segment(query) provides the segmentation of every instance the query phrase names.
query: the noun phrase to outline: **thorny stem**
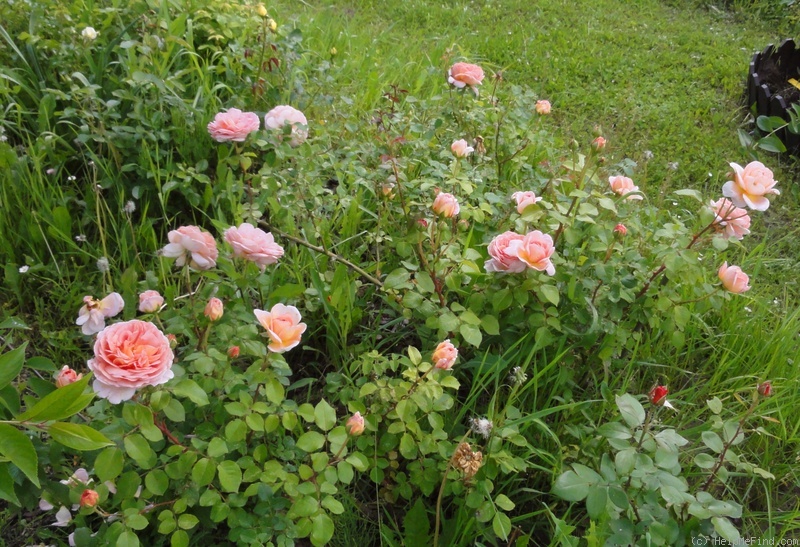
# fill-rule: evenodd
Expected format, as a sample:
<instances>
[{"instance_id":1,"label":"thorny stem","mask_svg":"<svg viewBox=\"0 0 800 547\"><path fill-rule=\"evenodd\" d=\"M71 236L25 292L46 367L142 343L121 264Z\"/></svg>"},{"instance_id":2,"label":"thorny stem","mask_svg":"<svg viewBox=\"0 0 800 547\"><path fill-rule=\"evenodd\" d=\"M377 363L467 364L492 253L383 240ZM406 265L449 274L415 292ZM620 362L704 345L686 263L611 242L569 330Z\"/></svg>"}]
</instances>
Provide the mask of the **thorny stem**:
<instances>
[{"instance_id":1,"label":"thorny stem","mask_svg":"<svg viewBox=\"0 0 800 547\"><path fill-rule=\"evenodd\" d=\"M757 391L754 391L753 400L749 408L739 422L735 434L725 443L717 461L708 478L704 485L701 487L700 491L707 491L724 462L726 453L733 444L740 433L743 429L746 421L757 407L759 400L759 395Z\"/></svg>"},{"instance_id":2,"label":"thorny stem","mask_svg":"<svg viewBox=\"0 0 800 547\"><path fill-rule=\"evenodd\" d=\"M653 408L649 408L646 413L645 421L642 427L641 435L639 440L635 449L635 454L639 452L643 444L644 439L649 430L653 416L655 412ZM629 475L624 488L626 492L630 486L632 479L632 475Z\"/></svg>"}]
</instances>

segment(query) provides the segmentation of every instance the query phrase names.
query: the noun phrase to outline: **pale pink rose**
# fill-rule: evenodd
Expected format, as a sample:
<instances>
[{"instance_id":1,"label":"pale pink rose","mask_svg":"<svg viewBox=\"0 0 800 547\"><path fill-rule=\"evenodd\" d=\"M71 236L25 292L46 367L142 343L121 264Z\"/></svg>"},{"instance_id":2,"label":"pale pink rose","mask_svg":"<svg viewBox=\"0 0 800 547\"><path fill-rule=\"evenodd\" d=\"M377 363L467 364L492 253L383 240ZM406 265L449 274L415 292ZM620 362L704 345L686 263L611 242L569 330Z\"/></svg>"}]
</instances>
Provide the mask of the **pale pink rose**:
<instances>
[{"instance_id":1,"label":"pale pink rose","mask_svg":"<svg viewBox=\"0 0 800 547\"><path fill-rule=\"evenodd\" d=\"M218 252L215 240L212 235L195 226L185 226L169 232L168 237L169 243L162 249L161 254L166 257L177 259L175 264L180 267L185 264L188 256L190 260L189 264L194 269L205 270L215 267L218 256Z\"/></svg>"},{"instance_id":2,"label":"pale pink rose","mask_svg":"<svg viewBox=\"0 0 800 547\"><path fill-rule=\"evenodd\" d=\"M356 412L347 420L346 424L346 428L349 434L353 436L361 435L364 431L365 427L365 421L360 412Z\"/></svg>"},{"instance_id":3,"label":"pale pink rose","mask_svg":"<svg viewBox=\"0 0 800 547\"><path fill-rule=\"evenodd\" d=\"M81 485L87 485L92 482L86 469L84 468L79 468L69 477L71 478L59 481L60 483L65 485L69 487L73 487Z\"/></svg>"},{"instance_id":4,"label":"pale pink rose","mask_svg":"<svg viewBox=\"0 0 800 547\"><path fill-rule=\"evenodd\" d=\"M721 197L719 200L710 202L711 209L715 215L715 224L717 229L725 233L726 237L741 240L743 236L750 233L749 229L751 221L746 209L737 207L729 200Z\"/></svg>"},{"instance_id":5,"label":"pale pink rose","mask_svg":"<svg viewBox=\"0 0 800 547\"><path fill-rule=\"evenodd\" d=\"M530 206L534 205L543 199L543 198L536 196L534 192L530 191L519 191L512 194L512 198L516 201L518 213L522 214L525 209Z\"/></svg>"},{"instance_id":6,"label":"pale pink rose","mask_svg":"<svg viewBox=\"0 0 800 547\"><path fill-rule=\"evenodd\" d=\"M516 255L520 260L528 266L538 271L543 271L552 276L555 272L555 268L550 259L554 251L554 244L551 236L540 231L536 230L527 234L521 239L512 241L508 246L507 252Z\"/></svg>"},{"instance_id":7,"label":"pale pink rose","mask_svg":"<svg viewBox=\"0 0 800 547\"><path fill-rule=\"evenodd\" d=\"M442 215L446 218L450 218L456 215L460 212L460 207L456 198L452 194L448 193L440 192L436 197L432 206L434 213Z\"/></svg>"},{"instance_id":8,"label":"pale pink rose","mask_svg":"<svg viewBox=\"0 0 800 547\"><path fill-rule=\"evenodd\" d=\"M638 192L639 188L633 184L633 180L628 177L619 175L609 177L609 182L612 190L617 194L621 196L624 196L632 192ZM631 195L626 198L629 200L641 200L644 198L640 195Z\"/></svg>"},{"instance_id":9,"label":"pale pink rose","mask_svg":"<svg viewBox=\"0 0 800 547\"><path fill-rule=\"evenodd\" d=\"M778 183L773 179L773 172L757 160L748 164L743 168L735 163L729 163L734 170L732 174L733 180L725 183L723 187L723 195L729 198L738 207L749 207L754 210L764 211L768 209L770 202L765 196L769 194L781 194L774 186Z\"/></svg>"},{"instance_id":10,"label":"pale pink rose","mask_svg":"<svg viewBox=\"0 0 800 547\"><path fill-rule=\"evenodd\" d=\"M94 345L94 358L88 361L88 367L96 375L92 387L99 397L108 399L110 403L117 404L132 397L138 388L163 384L175 376L171 368L174 358L168 338L152 323L138 320L115 323L103 330L98 336Z\"/></svg>"},{"instance_id":11,"label":"pale pink rose","mask_svg":"<svg viewBox=\"0 0 800 547\"><path fill-rule=\"evenodd\" d=\"M432 354L433 365L437 368L445 370L450 370L454 364L458 356L458 351L448 338L439 344Z\"/></svg>"},{"instance_id":12,"label":"pale pink rose","mask_svg":"<svg viewBox=\"0 0 800 547\"><path fill-rule=\"evenodd\" d=\"M147 290L139 295L139 310L143 313L154 313L158 311L164 303L164 299L157 290Z\"/></svg>"},{"instance_id":13,"label":"pale pink rose","mask_svg":"<svg viewBox=\"0 0 800 547\"><path fill-rule=\"evenodd\" d=\"M461 140L454 141L451 146L451 150L456 157L462 158L467 156L474 152L474 148L468 145L467 141L463 139L459 139Z\"/></svg>"},{"instance_id":14,"label":"pale pink rose","mask_svg":"<svg viewBox=\"0 0 800 547\"><path fill-rule=\"evenodd\" d=\"M276 130L282 129L287 123L292 125L290 145L295 147L303 143L306 139L308 135L307 127L308 123L304 114L300 111L288 105L281 105L275 107L265 115L265 126L267 129Z\"/></svg>"},{"instance_id":15,"label":"pale pink rose","mask_svg":"<svg viewBox=\"0 0 800 547\"><path fill-rule=\"evenodd\" d=\"M72 515L68 508L64 506L62 506L56 514L56 521L50 525L52 526L63 527L68 526L72 519Z\"/></svg>"},{"instance_id":16,"label":"pale pink rose","mask_svg":"<svg viewBox=\"0 0 800 547\"><path fill-rule=\"evenodd\" d=\"M307 325L301 322L301 314L295 306L288 306L279 303L273 306L269 312L256 309L254 312L259 322L267 331L270 341L268 350L278 353L283 353L297 346L301 340L301 335L305 332Z\"/></svg>"},{"instance_id":17,"label":"pale pink rose","mask_svg":"<svg viewBox=\"0 0 800 547\"><path fill-rule=\"evenodd\" d=\"M213 297L209 299L209 300L204 310L204 314L211 322L219 320L223 316L224 310L223 302L219 298Z\"/></svg>"},{"instance_id":18,"label":"pale pink rose","mask_svg":"<svg viewBox=\"0 0 800 547\"><path fill-rule=\"evenodd\" d=\"M61 369L56 376L55 384L57 388L60 388L73 383L79 380L83 377L83 373L78 373L72 369L68 365L64 365Z\"/></svg>"},{"instance_id":19,"label":"pale pink rose","mask_svg":"<svg viewBox=\"0 0 800 547\"><path fill-rule=\"evenodd\" d=\"M748 291L752 287L748 286L749 278L738 266L728 266L727 262L724 262L720 267L718 271L718 275L724 287L729 291L733 293L738 294Z\"/></svg>"},{"instance_id":20,"label":"pale pink rose","mask_svg":"<svg viewBox=\"0 0 800 547\"><path fill-rule=\"evenodd\" d=\"M551 103L547 100L537 100L535 108L537 113L541 115L547 115L551 113Z\"/></svg>"},{"instance_id":21,"label":"pale pink rose","mask_svg":"<svg viewBox=\"0 0 800 547\"><path fill-rule=\"evenodd\" d=\"M448 82L452 85L460 89L469 86L477 93L477 86L481 84L484 77L484 70L479 66L474 64L459 62L451 66L448 73Z\"/></svg>"},{"instance_id":22,"label":"pale pink rose","mask_svg":"<svg viewBox=\"0 0 800 547\"><path fill-rule=\"evenodd\" d=\"M101 331L105 328L105 319L115 316L123 310L124 306L124 302L120 294L113 292L101 300L96 300L90 296L85 296L83 300L84 304L80 309L76 324L82 327L83 334L88 335L94 334Z\"/></svg>"},{"instance_id":23,"label":"pale pink rose","mask_svg":"<svg viewBox=\"0 0 800 547\"><path fill-rule=\"evenodd\" d=\"M525 236L509 231L507 231L495 237L488 245L488 253L492 258L485 262L485 268L487 272L520 273L526 269L527 265L519 259L515 251L513 252L509 251L509 245L514 242L523 240Z\"/></svg>"},{"instance_id":24,"label":"pale pink rose","mask_svg":"<svg viewBox=\"0 0 800 547\"><path fill-rule=\"evenodd\" d=\"M256 263L263 272L267 265L275 264L284 253L284 249L275 242L272 234L255 227L248 223L243 223L236 227L230 227L224 233L224 238L233 248L235 257L242 257Z\"/></svg>"},{"instance_id":25,"label":"pale pink rose","mask_svg":"<svg viewBox=\"0 0 800 547\"><path fill-rule=\"evenodd\" d=\"M232 108L224 112L217 113L213 121L208 124L207 128L212 138L219 142L226 142L230 141L243 142L249 133L256 131L260 128L260 120L257 114L250 112L243 112L237 108Z\"/></svg>"}]
</instances>

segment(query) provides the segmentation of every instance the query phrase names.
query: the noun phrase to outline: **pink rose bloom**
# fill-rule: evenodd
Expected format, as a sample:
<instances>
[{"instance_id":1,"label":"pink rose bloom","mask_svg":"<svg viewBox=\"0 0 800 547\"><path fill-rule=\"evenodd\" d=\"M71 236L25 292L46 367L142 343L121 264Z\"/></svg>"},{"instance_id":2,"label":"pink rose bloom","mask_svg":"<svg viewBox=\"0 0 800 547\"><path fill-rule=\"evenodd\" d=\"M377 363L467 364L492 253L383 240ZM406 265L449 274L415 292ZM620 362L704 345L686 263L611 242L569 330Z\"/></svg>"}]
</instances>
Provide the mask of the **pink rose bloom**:
<instances>
[{"instance_id":1,"label":"pink rose bloom","mask_svg":"<svg viewBox=\"0 0 800 547\"><path fill-rule=\"evenodd\" d=\"M525 236L509 231L495 237L488 245L488 253L492 258L485 262L485 268L487 272L519 273L523 271L527 268L526 264L520 260L515 251L512 252L509 247L513 242L522 241Z\"/></svg>"},{"instance_id":2,"label":"pink rose bloom","mask_svg":"<svg viewBox=\"0 0 800 547\"><path fill-rule=\"evenodd\" d=\"M541 115L547 115L551 113L551 103L547 100L537 100L535 108L537 113Z\"/></svg>"},{"instance_id":3,"label":"pink rose bloom","mask_svg":"<svg viewBox=\"0 0 800 547\"><path fill-rule=\"evenodd\" d=\"M209 299L209 300L204 310L204 314L209 320L213 322L219 320L223 316L224 310L223 302L219 298L213 297Z\"/></svg>"},{"instance_id":4,"label":"pink rose bloom","mask_svg":"<svg viewBox=\"0 0 800 547\"><path fill-rule=\"evenodd\" d=\"M138 320L132 320L114 324L103 330L98 336L94 345L94 358L88 361L88 366L95 376L93 388L99 397L108 399L109 403L116 404L132 398L138 388L163 384L175 376L171 369L174 358L168 338L152 323Z\"/></svg>"},{"instance_id":5,"label":"pink rose bloom","mask_svg":"<svg viewBox=\"0 0 800 547\"><path fill-rule=\"evenodd\" d=\"M750 233L749 229L751 220L745 209L737 207L729 200L721 197L719 200L710 202L711 208L715 215L715 223L717 228L725 233L726 237L741 240L743 236Z\"/></svg>"},{"instance_id":6,"label":"pink rose bloom","mask_svg":"<svg viewBox=\"0 0 800 547\"><path fill-rule=\"evenodd\" d=\"M364 419L361 415L360 412L356 412L347 420L346 424L346 428L348 432L351 436L356 436L361 435L364 431L365 427L365 423Z\"/></svg>"},{"instance_id":7,"label":"pink rose bloom","mask_svg":"<svg viewBox=\"0 0 800 547\"><path fill-rule=\"evenodd\" d=\"M528 207L537 203L543 199L543 198L536 196L534 192L530 191L519 191L512 194L512 198L516 201L518 213L522 214L524 210Z\"/></svg>"},{"instance_id":8,"label":"pink rose bloom","mask_svg":"<svg viewBox=\"0 0 800 547\"><path fill-rule=\"evenodd\" d=\"M233 248L235 257L242 257L256 263L263 272L267 265L275 264L284 253L284 249L275 242L272 234L255 227L248 223L243 223L237 227L230 227L224 233L224 238Z\"/></svg>"},{"instance_id":9,"label":"pink rose bloom","mask_svg":"<svg viewBox=\"0 0 800 547\"><path fill-rule=\"evenodd\" d=\"M83 334L88 335L94 334L101 331L105 328L105 319L112 317L121 312L124 307L124 302L120 294L113 292L101 300L97 301L92 296L85 296L83 300L84 304L79 311L79 316L75 323L82 327Z\"/></svg>"},{"instance_id":10,"label":"pink rose bloom","mask_svg":"<svg viewBox=\"0 0 800 547\"><path fill-rule=\"evenodd\" d=\"M230 141L243 142L249 133L256 131L260 128L260 120L257 114L250 112L243 112L237 108L232 108L224 112L217 113L213 121L208 124L207 128L212 138L219 142L226 142Z\"/></svg>"},{"instance_id":11,"label":"pink rose bloom","mask_svg":"<svg viewBox=\"0 0 800 547\"><path fill-rule=\"evenodd\" d=\"M728 266L727 262L724 262L720 267L718 271L718 275L724 287L729 291L733 293L738 294L748 291L752 287L748 286L749 278L738 266Z\"/></svg>"},{"instance_id":12,"label":"pink rose bloom","mask_svg":"<svg viewBox=\"0 0 800 547\"><path fill-rule=\"evenodd\" d=\"M456 157L462 158L467 156L474 152L474 148L469 146L466 140L460 139L461 140L454 141L451 146L451 150Z\"/></svg>"},{"instance_id":13,"label":"pink rose bloom","mask_svg":"<svg viewBox=\"0 0 800 547\"><path fill-rule=\"evenodd\" d=\"M778 183L773 179L773 172L757 160L748 164L743 168L735 163L729 163L734 170L733 180L725 183L722 190L723 195L729 198L738 207L749 207L754 210L764 211L768 209L770 202L765 196L769 194L781 194L774 186Z\"/></svg>"},{"instance_id":14,"label":"pink rose bloom","mask_svg":"<svg viewBox=\"0 0 800 547\"><path fill-rule=\"evenodd\" d=\"M164 299L157 290L147 290L139 295L139 310L143 313L154 313L158 311L164 303Z\"/></svg>"},{"instance_id":15,"label":"pink rose bloom","mask_svg":"<svg viewBox=\"0 0 800 547\"><path fill-rule=\"evenodd\" d=\"M458 356L458 351L448 338L439 344L433 353L432 358L434 366L437 368L445 370L450 370L454 364Z\"/></svg>"},{"instance_id":16,"label":"pink rose bloom","mask_svg":"<svg viewBox=\"0 0 800 547\"><path fill-rule=\"evenodd\" d=\"M446 218L450 218L456 215L460 212L460 207L456 198L452 194L448 193L440 192L436 197L432 206L432 209L436 214L440 214Z\"/></svg>"},{"instance_id":17,"label":"pink rose bloom","mask_svg":"<svg viewBox=\"0 0 800 547\"><path fill-rule=\"evenodd\" d=\"M633 184L633 180L628 177L619 175L615 176L609 177L609 182L612 190L617 194L621 196L625 196L631 192L638 192L639 188ZM641 200L644 198L639 195L632 195L627 197L628 200Z\"/></svg>"},{"instance_id":18,"label":"pink rose bloom","mask_svg":"<svg viewBox=\"0 0 800 547\"><path fill-rule=\"evenodd\" d=\"M83 373L78 373L72 369L68 365L64 365L61 369L56 376L55 384L57 388L60 388L75 382L79 380L83 377Z\"/></svg>"},{"instance_id":19,"label":"pink rose bloom","mask_svg":"<svg viewBox=\"0 0 800 547\"><path fill-rule=\"evenodd\" d=\"M538 271L544 271L551 276L555 274L555 268L550 259L554 251L554 244L551 236L540 231L536 230L527 234L520 240L516 240L511 242L508 247L508 252L513 253L524 263L528 266Z\"/></svg>"},{"instance_id":20,"label":"pink rose bloom","mask_svg":"<svg viewBox=\"0 0 800 547\"><path fill-rule=\"evenodd\" d=\"M254 312L259 322L267 331L270 341L268 350L278 353L283 353L297 346L301 339L301 335L305 332L307 325L301 322L301 314L295 306L288 306L279 303L273 306L269 312L256 309Z\"/></svg>"},{"instance_id":21,"label":"pink rose bloom","mask_svg":"<svg viewBox=\"0 0 800 547\"><path fill-rule=\"evenodd\" d=\"M308 123L306 118L302 112L288 105L281 105L275 107L265 115L265 126L267 129L276 130L282 129L286 124L292 124L290 146L295 147L303 143L306 139L308 134L307 127Z\"/></svg>"},{"instance_id":22,"label":"pink rose bloom","mask_svg":"<svg viewBox=\"0 0 800 547\"><path fill-rule=\"evenodd\" d=\"M186 263L187 255L191 258L189 263L192 268L203 270L207 270L215 266L218 253L215 240L210 233L201 231L197 226L185 226L168 233L169 243L161 251L163 256L177 259L175 264L180 267Z\"/></svg>"},{"instance_id":23,"label":"pink rose bloom","mask_svg":"<svg viewBox=\"0 0 800 547\"><path fill-rule=\"evenodd\" d=\"M453 64L448 73L448 82L457 88L462 89L469 85L477 95L477 86L481 84L484 77L484 71L480 66L462 62Z\"/></svg>"}]
</instances>

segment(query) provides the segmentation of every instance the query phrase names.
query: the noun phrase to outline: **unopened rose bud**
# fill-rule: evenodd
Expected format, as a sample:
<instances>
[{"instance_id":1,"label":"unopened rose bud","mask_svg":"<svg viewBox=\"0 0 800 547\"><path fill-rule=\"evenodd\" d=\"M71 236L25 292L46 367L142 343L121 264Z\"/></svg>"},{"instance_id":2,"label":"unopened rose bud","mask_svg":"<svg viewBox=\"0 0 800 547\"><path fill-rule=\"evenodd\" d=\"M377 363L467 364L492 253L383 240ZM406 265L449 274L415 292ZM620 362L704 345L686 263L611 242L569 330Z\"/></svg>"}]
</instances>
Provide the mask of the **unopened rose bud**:
<instances>
[{"instance_id":1,"label":"unopened rose bud","mask_svg":"<svg viewBox=\"0 0 800 547\"><path fill-rule=\"evenodd\" d=\"M229 358L234 359L238 357L240 353L240 349L239 346L232 346L227 350L227 354Z\"/></svg>"},{"instance_id":2,"label":"unopened rose bud","mask_svg":"<svg viewBox=\"0 0 800 547\"><path fill-rule=\"evenodd\" d=\"M593 136L598 137L602 136L603 132L601 127L599 125L595 125L592 130L592 132Z\"/></svg>"},{"instance_id":3,"label":"unopened rose bud","mask_svg":"<svg viewBox=\"0 0 800 547\"><path fill-rule=\"evenodd\" d=\"M164 299L157 290L147 290L139 295L139 311L146 313L154 313L158 311L164 303Z\"/></svg>"},{"instance_id":4,"label":"unopened rose bud","mask_svg":"<svg viewBox=\"0 0 800 547\"><path fill-rule=\"evenodd\" d=\"M166 336L169 342L171 349L175 349L176 348L178 344L176 335L172 334L167 334Z\"/></svg>"},{"instance_id":5,"label":"unopened rose bud","mask_svg":"<svg viewBox=\"0 0 800 547\"><path fill-rule=\"evenodd\" d=\"M73 383L79 380L83 377L82 373L78 373L65 364L59 372L56 377L56 382L55 382L57 389Z\"/></svg>"},{"instance_id":6,"label":"unopened rose bud","mask_svg":"<svg viewBox=\"0 0 800 547\"><path fill-rule=\"evenodd\" d=\"M772 394L772 388L771 381L766 381L757 385L757 390L760 395L764 397L770 397Z\"/></svg>"},{"instance_id":7,"label":"unopened rose bud","mask_svg":"<svg viewBox=\"0 0 800 547\"><path fill-rule=\"evenodd\" d=\"M666 397L669 391L666 386L660 386L656 385L649 393L649 399L650 403L656 406L662 406L666 401Z\"/></svg>"},{"instance_id":8,"label":"unopened rose bud","mask_svg":"<svg viewBox=\"0 0 800 547\"><path fill-rule=\"evenodd\" d=\"M333 46L330 50L330 55L332 56L336 56L338 52L336 48L334 47Z\"/></svg>"},{"instance_id":9,"label":"unopened rose bud","mask_svg":"<svg viewBox=\"0 0 800 547\"><path fill-rule=\"evenodd\" d=\"M204 311L204 315L211 321L216 321L220 319L223 315L223 304L221 300L213 296L208 302L206 306Z\"/></svg>"},{"instance_id":10,"label":"unopened rose bud","mask_svg":"<svg viewBox=\"0 0 800 547\"><path fill-rule=\"evenodd\" d=\"M551 103L547 100L537 100L535 108L536 112L541 115L547 115L551 113Z\"/></svg>"},{"instance_id":11,"label":"unopened rose bud","mask_svg":"<svg viewBox=\"0 0 800 547\"><path fill-rule=\"evenodd\" d=\"M277 24L274 20L270 18L267 23L269 28L272 32L275 32L277 28Z\"/></svg>"},{"instance_id":12,"label":"unopened rose bud","mask_svg":"<svg viewBox=\"0 0 800 547\"><path fill-rule=\"evenodd\" d=\"M426 219L422 218L416 220L417 223L421 228L426 229L428 226L428 222Z\"/></svg>"},{"instance_id":13,"label":"unopened rose bud","mask_svg":"<svg viewBox=\"0 0 800 547\"><path fill-rule=\"evenodd\" d=\"M604 149L606 145L607 142L605 138L601 136L597 136L592 142L592 148L596 151L600 151Z\"/></svg>"},{"instance_id":14,"label":"unopened rose bud","mask_svg":"<svg viewBox=\"0 0 800 547\"><path fill-rule=\"evenodd\" d=\"M356 436L360 435L364 432L365 426L365 422L363 416L361 416L360 412L356 412L347 420L346 424L346 428L348 432L351 436Z\"/></svg>"},{"instance_id":15,"label":"unopened rose bud","mask_svg":"<svg viewBox=\"0 0 800 547\"><path fill-rule=\"evenodd\" d=\"M458 229L461 231L467 231L470 227L470 223L466 219L462 219L458 221Z\"/></svg>"},{"instance_id":16,"label":"unopened rose bud","mask_svg":"<svg viewBox=\"0 0 800 547\"><path fill-rule=\"evenodd\" d=\"M96 491L89 489L85 489L81 495L80 500L80 507L92 507L96 506L99 500L99 495Z\"/></svg>"},{"instance_id":17,"label":"unopened rose bud","mask_svg":"<svg viewBox=\"0 0 800 547\"><path fill-rule=\"evenodd\" d=\"M265 17L267 16L267 12L266 8L263 4L259 4L257 7L257 14L261 17Z\"/></svg>"},{"instance_id":18,"label":"unopened rose bud","mask_svg":"<svg viewBox=\"0 0 800 547\"><path fill-rule=\"evenodd\" d=\"M627 229L625 225L620 223L615 226L615 227L613 231L615 235L621 238L627 235Z\"/></svg>"}]
</instances>

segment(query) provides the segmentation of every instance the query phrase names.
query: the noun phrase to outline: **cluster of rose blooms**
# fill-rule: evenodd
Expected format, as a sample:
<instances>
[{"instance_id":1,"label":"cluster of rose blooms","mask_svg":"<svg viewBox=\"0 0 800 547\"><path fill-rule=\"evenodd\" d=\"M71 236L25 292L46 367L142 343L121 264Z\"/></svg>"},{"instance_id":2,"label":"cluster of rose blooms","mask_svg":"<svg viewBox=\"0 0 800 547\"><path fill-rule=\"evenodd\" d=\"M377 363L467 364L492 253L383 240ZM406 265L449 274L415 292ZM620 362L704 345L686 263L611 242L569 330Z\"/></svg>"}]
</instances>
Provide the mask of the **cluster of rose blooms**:
<instances>
[{"instance_id":1,"label":"cluster of rose blooms","mask_svg":"<svg viewBox=\"0 0 800 547\"><path fill-rule=\"evenodd\" d=\"M226 111L216 114L214 120L208 124L207 128L211 137L218 142L243 142L249 134L260 129L260 117L254 112L244 112L236 108L231 108ZM308 134L307 129L308 122L304 114L290 105L280 105L267 112L264 118L265 128L271 130L280 130L287 125L291 125L291 132L290 145L295 147L303 143L306 139Z\"/></svg>"}]
</instances>

